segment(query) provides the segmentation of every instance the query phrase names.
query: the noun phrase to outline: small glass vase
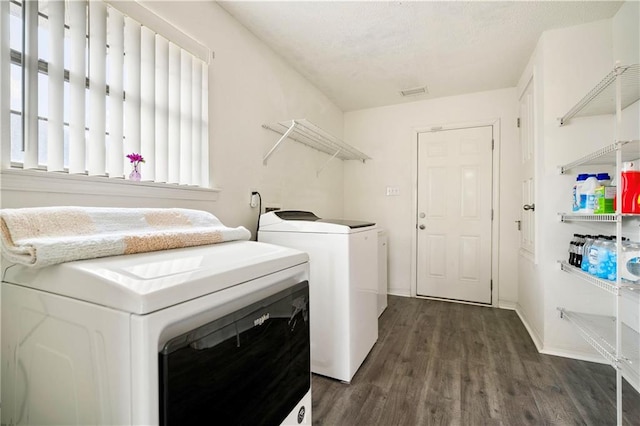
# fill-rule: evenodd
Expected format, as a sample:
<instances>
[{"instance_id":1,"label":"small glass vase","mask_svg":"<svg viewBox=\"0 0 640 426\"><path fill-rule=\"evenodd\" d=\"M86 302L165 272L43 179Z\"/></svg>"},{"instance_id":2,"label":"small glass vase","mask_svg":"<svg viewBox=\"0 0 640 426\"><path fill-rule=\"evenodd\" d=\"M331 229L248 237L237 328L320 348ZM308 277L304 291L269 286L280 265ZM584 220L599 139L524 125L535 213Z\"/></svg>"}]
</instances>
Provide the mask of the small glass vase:
<instances>
[{"instance_id":1,"label":"small glass vase","mask_svg":"<svg viewBox=\"0 0 640 426\"><path fill-rule=\"evenodd\" d=\"M136 181L140 181L141 179L141 175L139 171L139 164L134 164L131 172L129 175L129 180Z\"/></svg>"}]
</instances>

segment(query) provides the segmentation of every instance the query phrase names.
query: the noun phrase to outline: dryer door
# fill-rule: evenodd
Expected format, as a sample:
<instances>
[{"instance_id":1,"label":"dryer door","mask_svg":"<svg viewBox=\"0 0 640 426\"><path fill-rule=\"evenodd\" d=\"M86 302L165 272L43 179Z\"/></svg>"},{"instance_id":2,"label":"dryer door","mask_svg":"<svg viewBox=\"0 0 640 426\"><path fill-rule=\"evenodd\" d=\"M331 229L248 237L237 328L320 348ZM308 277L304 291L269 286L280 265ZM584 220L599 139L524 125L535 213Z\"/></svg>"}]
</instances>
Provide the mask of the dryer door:
<instances>
[{"instance_id":1,"label":"dryer door","mask_svg":"<svg viewBox=\"0 0 640 426\"><path fill-rule=\"evenodd\" d=\"M309 283L305 281L290 288L173 339L167 343L159 355L160 393L160 425L208 424L279 425L310 389L310 346L308 300Z\"/></svg>"}]
</instances>

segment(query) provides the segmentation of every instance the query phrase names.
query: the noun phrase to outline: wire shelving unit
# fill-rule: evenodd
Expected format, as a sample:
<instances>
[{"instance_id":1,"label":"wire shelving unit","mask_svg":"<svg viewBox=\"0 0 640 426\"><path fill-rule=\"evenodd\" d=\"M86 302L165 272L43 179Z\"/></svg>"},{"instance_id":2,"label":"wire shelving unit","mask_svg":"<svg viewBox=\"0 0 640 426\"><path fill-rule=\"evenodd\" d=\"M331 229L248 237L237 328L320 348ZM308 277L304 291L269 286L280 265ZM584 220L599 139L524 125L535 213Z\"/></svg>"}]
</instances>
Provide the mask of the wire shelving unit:
<instances>
[{"instance_id":1,"label":"wire shelving unit","mask_svg":"<svg viewBox=\"0 0 640 426\"><path fill-rule=\"evenodd\" d=\"M561 126L566 124L572 117L590 116L606 114L614 114L616 111L616 80L620 81L621 89L620 103L622 110L640 99L640 64L632 64L634 65L617 66L559 120Z\"/></svg>"},{"instance_id":2,"label":"wire shelving unit","mask_svg":"<svg viewBox=\"0 0 640 426\"><path fill-rule=\"evenodd\" d=\"M305 119L296 119L270 124L265 124L261 127L272 131L281 135L280 138L263 158L263 164L267 164L268 160L287 138L322 152L332 157L318 170L318 174L329 162L335 158L343 160L355 160L364 162L372 158L358 150Z\"/></svg>"}]
</instances>

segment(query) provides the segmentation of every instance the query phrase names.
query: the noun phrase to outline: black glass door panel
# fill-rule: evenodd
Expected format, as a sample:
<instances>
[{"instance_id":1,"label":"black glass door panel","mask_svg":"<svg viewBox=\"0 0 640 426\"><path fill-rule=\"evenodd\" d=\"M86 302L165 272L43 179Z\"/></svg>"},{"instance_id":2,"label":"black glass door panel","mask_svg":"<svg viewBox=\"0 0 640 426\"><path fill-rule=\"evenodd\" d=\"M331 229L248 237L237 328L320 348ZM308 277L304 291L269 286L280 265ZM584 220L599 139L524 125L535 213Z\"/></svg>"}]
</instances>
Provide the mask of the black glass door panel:
<instances>
[{"instance_id":1,"label":"black glass door panel","mask_svg":"<svg viewBox=\"0 0 640 426\"><path fill-rule=\"evenodd\" d=\"M159 355L160 393L160 425L279 425L310 389L310 370L308 285L306 281L169 341Z\"/></svg>"}]
</instances>

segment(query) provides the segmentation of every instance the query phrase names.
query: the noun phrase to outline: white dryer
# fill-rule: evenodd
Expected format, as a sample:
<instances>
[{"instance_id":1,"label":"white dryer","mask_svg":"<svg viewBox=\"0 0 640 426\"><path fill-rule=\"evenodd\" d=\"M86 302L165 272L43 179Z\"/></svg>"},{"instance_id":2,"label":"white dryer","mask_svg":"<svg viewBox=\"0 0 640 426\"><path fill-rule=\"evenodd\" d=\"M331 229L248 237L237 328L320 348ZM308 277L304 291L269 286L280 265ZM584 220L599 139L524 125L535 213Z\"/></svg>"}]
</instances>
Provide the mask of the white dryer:
<instances>
[{"instance_id":1,"label":"white dryer","mask_svg":"<svg viewBox=\"0 0 640 426\"><path fill-rule=\"evenodd\" d=\"M312 213L303 211L275 211L261 215L257 240L305 251L309 254L310 262L311 368L312 372L334 378L349 383L378 339L377 297L378 289L377 247L377 230L375 223L336 219L321 219Z\"/></svg>"},{"instance_id":2,"label":"white dryer","mask_svg":"<svg viewBox=\"0 0 640 426\"><path fill-rule=\"evenodd\" d=\"M2 424L69 424L134 425L231 424L311 424L309 324L308 317L308 255L299 251L259 242L235 241L212 245L71 262L39 269L3 263L2 298Z\"/></svg>"}]
</instances>

